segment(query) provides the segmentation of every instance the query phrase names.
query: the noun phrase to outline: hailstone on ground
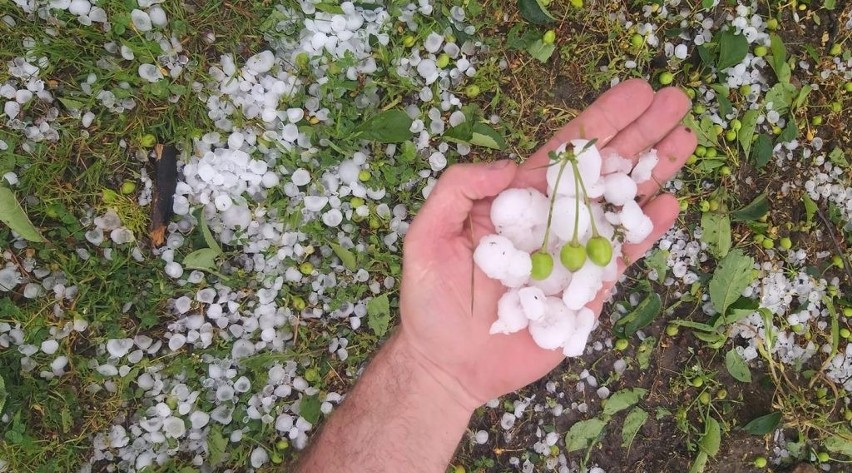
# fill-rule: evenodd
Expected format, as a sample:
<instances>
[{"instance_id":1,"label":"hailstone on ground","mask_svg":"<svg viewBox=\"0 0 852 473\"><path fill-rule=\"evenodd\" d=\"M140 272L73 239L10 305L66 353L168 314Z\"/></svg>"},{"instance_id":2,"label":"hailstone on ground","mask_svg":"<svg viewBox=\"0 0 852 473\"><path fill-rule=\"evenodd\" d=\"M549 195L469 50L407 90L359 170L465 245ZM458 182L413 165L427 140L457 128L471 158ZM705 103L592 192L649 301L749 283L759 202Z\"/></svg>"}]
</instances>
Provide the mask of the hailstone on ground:
<instances>
[{"instance_id":1,"label":"hailstone on ground","mask_svg":"<svg viewBox=\"0 0 852 473\"><path fill-rule=\"evenodd\" d=\"M634 244L645 240L653 230L653 223L636 201L639 185L651 179L658 159L655 149L642 154L634 166L633 161L613 154L603 158L592 140L577 139L570 142L574 151L566 154L567 143L555 151L556 158L547 169L547 195L531 188L505 190L493 200L490 215L496 233L482 238L474 252L474 261L486 276L501 282L508 289L498 301L497 318L489 330L492 335L514 333L526 328L536 343L544 349L562 349L564 355L570 357L580 356L596 323L596 314L589 307L606 284L616 281L623 244ZM578 261L577 248L582 248Z\"/></svg>"}]
</instances>

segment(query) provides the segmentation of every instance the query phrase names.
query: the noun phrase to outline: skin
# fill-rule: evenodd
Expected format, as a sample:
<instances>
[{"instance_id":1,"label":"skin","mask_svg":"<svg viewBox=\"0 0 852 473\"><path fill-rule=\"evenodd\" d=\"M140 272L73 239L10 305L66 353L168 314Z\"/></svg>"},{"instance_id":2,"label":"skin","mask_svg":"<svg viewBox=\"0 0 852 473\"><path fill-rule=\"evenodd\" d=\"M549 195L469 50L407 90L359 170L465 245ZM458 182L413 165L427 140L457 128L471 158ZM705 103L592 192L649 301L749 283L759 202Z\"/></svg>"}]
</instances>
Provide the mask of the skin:
<instances>
[{"instance_id":1,"label":"skin","mask_svg":"<svg viewBox=\"0 0 852 473\"><path fill-rule=\"evenodd\" d=\"M673 225L679 211L678 201L671 195L660 193L660 184L674 176L697 145L695 134L679 124L691 104L680 90L668 87L655 93L645 81L631 79L610 89L520 166L508 161L485 164L458 164L444 172L405 236L401 296L401 324L392 337L387 341L340 408L333 414L312 446L304 455L298 472L381 472L385 471L444 472L466 428L473 410L487 401L523 387L541 378L565 360L560 350L539 349L526 330L510 335L489 336L489 327L496 318L496 303L505 290L498 281L491 280L473 265L472 253L479 238L494 232L489 215L492 198L508 187L535 187L544 192L546 185L545 169L549 152L571 138L597 138L605 158L608 150L637 160L639 153L653 147L661 157L651 180L639 185L639 201L654 223L654 230L643 243L623 247L626 262L636 261ZM589 306L598 315L612 286L605 286ZM618 262L621 271L625 270L625 261Z\"/></svg>"}]
</instances>

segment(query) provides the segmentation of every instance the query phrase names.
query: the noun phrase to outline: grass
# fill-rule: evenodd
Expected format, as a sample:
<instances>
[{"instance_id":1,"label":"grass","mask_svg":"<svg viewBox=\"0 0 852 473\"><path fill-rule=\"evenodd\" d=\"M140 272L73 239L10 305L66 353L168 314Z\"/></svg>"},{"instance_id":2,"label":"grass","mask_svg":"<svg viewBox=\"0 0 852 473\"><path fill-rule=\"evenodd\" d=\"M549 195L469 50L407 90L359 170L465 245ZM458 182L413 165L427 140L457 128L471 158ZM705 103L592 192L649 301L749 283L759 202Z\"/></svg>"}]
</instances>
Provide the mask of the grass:
<instances>
[{"instance_id":1,"label":"grass","mask_svg":"<svg viewBox=\"0 0 852 473\"><path fill-rule=\"evenodd\" d=\"M706 471L762 471L760 458L773 456L773 431L782 429L790 456L768 466L773 472L798 462L848 467L851 412L849 392L826 375L830 358L849 344L849 284L847 262L851 236L837 205L818 200L815 212L802 200L801 181L815 161L798 153L783 165L744 151L745 141L706 121L704 111L729 103L744 128L748 92L727 88L693 44L685 61L669 58L639 35L636 24L649 22L660 38L676 38L681 19L659 17L659 3L549 5L555 21L546 26L532 25L520 15L515 3L470 0L464 4L477 38L490 48L477 65L477 73L455 88L471 116L501 118L495 129L508 141L506 152L521 160L577 114L616 78L647 77L657 87L664 71L698 101L688 121L703 141L682 174L678 196L685 211L677 225L689 234L702 225L709 259L695 264L696 282L647 286L649 270L672 275L663 249L633 271L610 307L610 313L627 314L649 293L660 294L661 308L650 315L640 334L613 335L618 317L603 317L597 340L602 347L526 389L478 411L470 429L490 432L485 446L464 441L452 467L454 471L511 471L527 460L538 470L566 458L578 466L598 464L612 472L629 463L660 471L685 471L707 462ZM14 191L49 242L16 247L7 228L0 226L0 249L9 253L8 262L30 275L36 266L63 275L80 292L56 304L52 297L23 298L23 286L0 294L0 321L23 327L26 343L38 346L79 317L90 323L86 332L72 332L60 343L60 353L69 357L67 373L48 380L38 375L56 356L32 354L35 371L22 370L22 354L15 348L0 350L0 370L5 386L0 453L8 471L71 471L91 458L93 438L152 402L132 380L147 369L170 375L199 391L210 361L230 356L232 341L219 337L208 348L146 357L126 377L108 378L96 372L104 340L146 334L158 339L177 321L171 300L194 292L164 274L164 262L145 248L146 259L137 263L128 247L97 248L85 242L90 220L112 208L145 246L149 208L138 203L149 138L185 145L215 127L192 86L211 82L210 67L228 53L239 63L272 42L284 41L293 32L274 2L164 2L170 27L188 61L181 77L151 85L137 76L139 63L162 63L163 48L154 37L135 32L128 18L134 2L100 1L112 21L112 30L80 25L67 13L54 26L28 16L7 0L0 4L17 26L0 23L0 64L28 54L50 58L40 77L57 99L59 140L25 145L18 130L0 129L10 149L0 155L0 176L13 169L21 179ZM331 311L378 294L389 295L392 315L398 291L366 286L401 274L401 254L381 241L392 222L379 216L372 201L370 215L353 225L358 267L370 271L369 283L356 282L352 272L340 271L327 242L340 238L318 222L303 222L300 209L279 189L269 192L268 203L291 228L300 228L312 250L292 262L312 264L305 283L286 285L276 300L293 318L281 331L286 349L261 351L241 361L240 372L262 387L271 365L295 362L295 372L319 390L317 396L301 395L304 403L318 401L322 393L347 391L384 336L372 312L357 331L345 319L303 319L303 309ZM845 128L852 90L841 72L823 78L798 66L805 59L817 70L832 68L834 59L849 60L849 12L805 2L766 2L757 13L778 20L777 36L786 46L794 93L784 117L795 126L756 129L773 142L789 134L810 148L817 136L842 170L837 180L848 187L852 178L845 158L852 144ZM815 319L796 326L785 318L808 305L803 300L772 320L776 328L830 349L798 364L783 363L758 343L759 359L747 365L749 381L726 361L728 353L749 343L731 331L737 322L705 314L706 300L717 299L711 286L726 246L794 278L800 271L828 282L821 325ZM286 169L307 165L316 175L362 147L350 134L369 112L353 105L359 93L378 91L381 110L398 109L421 89L390 66L408 53L406 41L422 42L428 32L449 25L445 13L432 18L421 17L417 33L398 23L390 31L388 44L373 49L380 72L349 81L341 72L354 61L344 57L321 92L339 106L331 123L309 123L314 140L330 140L308 162L298 151L281 149L278 163ZM412 145L400 144L396 156L385 155L386 143L372 143L367 185L388 188L387 205L404 204L415 214L426 182L415 174L428 166ZM268 449L274 464L289 464L299 453L269 426L236 411L236 422L247 427L243 441L223 448L216 439L231 432L218 426L209 434L207 458L217 457L219 467L245 468L255 446ZM626 409L602 416L607 405L578 373L586 369L615 394L644 390ZM251 295L262 289L263 282L234 264L228 285ZM103 70L104 44L112 41L132 48L135 60L113 60L113 69ZM103 90L134 101L133 109L112 113L95 98ZM194 471L191 454L182 450L167 464L146 471ZM812 257L800 268L784 264L783 238ZM522 401L533 403L505 437L500 418ZM551 28L556 36L553 50L542 62L529 49ZM341 283L319 298L309 286L320 275L334 273ZM756 436L742 429L754 418L778 412L781 418ZM767 208L731 221L729 211L742 210L764 192ZM476 146L467 157L450 154L450 161L493 159L499 153ZM175 257L178 262L205 243L197 230ZM537 429L560 433L557 445L539 450ZM220 262L234 263L243 255L239 241L227 246ZM73 108L92 109L97 119L84 131ZM346 360L329 353L329 344L342 337L348 340ZM623 438L629 416L638 419L648 415L629 442ZM287 66L306 80L314 80L313 71L298 60ZM592 419L603 421L599 431L581 431L573 426ZM25 106L27 117L45 115L48 105ZM709 223L718 223L730 239L706 234ZM301 107L307 97L296 95L281 105ZM770 66L765 67L769 88L780 82ZM693 17L703 2L682 2ZM259 126L258 121L236 116L236 125ZM218 277L207 273L201 285L213 287ZM216 404L202 396L197 406L209 410ZM609 14L622 14L635 23L629 27ZM0 68L0 84L11 79L6 68ZM619 359L627 366L619 375L612 366ZM134 192L120 192L126 182L137 184ZM734 11L727 1L712 12ZM549 414L558 404L566 409L564 415ZM581 448L571 449L575 438L585 438ZM282 402L282 410L291 408L295 397ZM770 270L761 268L752 276L763 278ZM165 392L155 402L174 402ZM713 89L716 99L700 98ZM390 1L393 12L405 5ZM757 303L756 295L739 303Z\"/></svg>"}]
</instances>

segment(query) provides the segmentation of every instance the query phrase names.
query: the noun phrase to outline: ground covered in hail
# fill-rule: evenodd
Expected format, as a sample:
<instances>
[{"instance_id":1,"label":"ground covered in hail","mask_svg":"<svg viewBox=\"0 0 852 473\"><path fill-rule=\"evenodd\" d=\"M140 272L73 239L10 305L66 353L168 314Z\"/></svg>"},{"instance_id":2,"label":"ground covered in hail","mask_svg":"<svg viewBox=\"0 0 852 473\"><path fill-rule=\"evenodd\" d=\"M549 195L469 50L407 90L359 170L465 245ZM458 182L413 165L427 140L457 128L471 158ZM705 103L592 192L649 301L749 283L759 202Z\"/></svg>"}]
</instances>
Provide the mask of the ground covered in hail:
<instances>
[{"instance_id":1,"label":"ground covered in hail","mask_svg":"<svg viewBox=\"0 0 852 473\"><path fill-rule=\"evenodd\" d=\"M668 0L619 2L359 1L0 0L0 472L94 471L285 471L352 387L360 371L397 321L402 236L442 170L453 163L512 157L520 162L608 87L634 76L683 88L695 102L685 121L698 134L700 145L669 189L677 193L683 211L675 227L620 283L584 350L538 383L479 408L451 466L451 472L848 471L852 450L852 266L852 177L849 167L852 78L852 14L847 1Z\"/></svg>"}]
</instances>

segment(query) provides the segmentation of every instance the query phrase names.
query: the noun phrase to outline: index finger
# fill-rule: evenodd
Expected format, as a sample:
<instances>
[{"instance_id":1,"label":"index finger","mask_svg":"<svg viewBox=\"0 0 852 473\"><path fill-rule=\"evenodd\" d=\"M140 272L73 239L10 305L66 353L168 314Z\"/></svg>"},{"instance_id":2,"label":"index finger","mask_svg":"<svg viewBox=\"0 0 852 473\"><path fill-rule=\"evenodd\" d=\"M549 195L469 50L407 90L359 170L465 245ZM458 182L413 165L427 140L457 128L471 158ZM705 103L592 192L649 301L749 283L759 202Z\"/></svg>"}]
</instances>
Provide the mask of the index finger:
<instances>
[{"instance_id":1,"label":"index finger","mask_svg":"<svg viewBox=\"0 0 852 473\"><path fill-rule=\"evenodd\" d=\"M597 147L601 148L621 131L641 116L649 108L654 98L654 91L646 81L639 79L633 79L618 84L600 96L596 101L573 120L556 132L552 138L521 165L513 183L513 187L534 187L543 191L546 187L546 173L539 168L549 165L548 153L569 140L579 138L590 139L597 138Z\"/></svg>"}]
</instances>

